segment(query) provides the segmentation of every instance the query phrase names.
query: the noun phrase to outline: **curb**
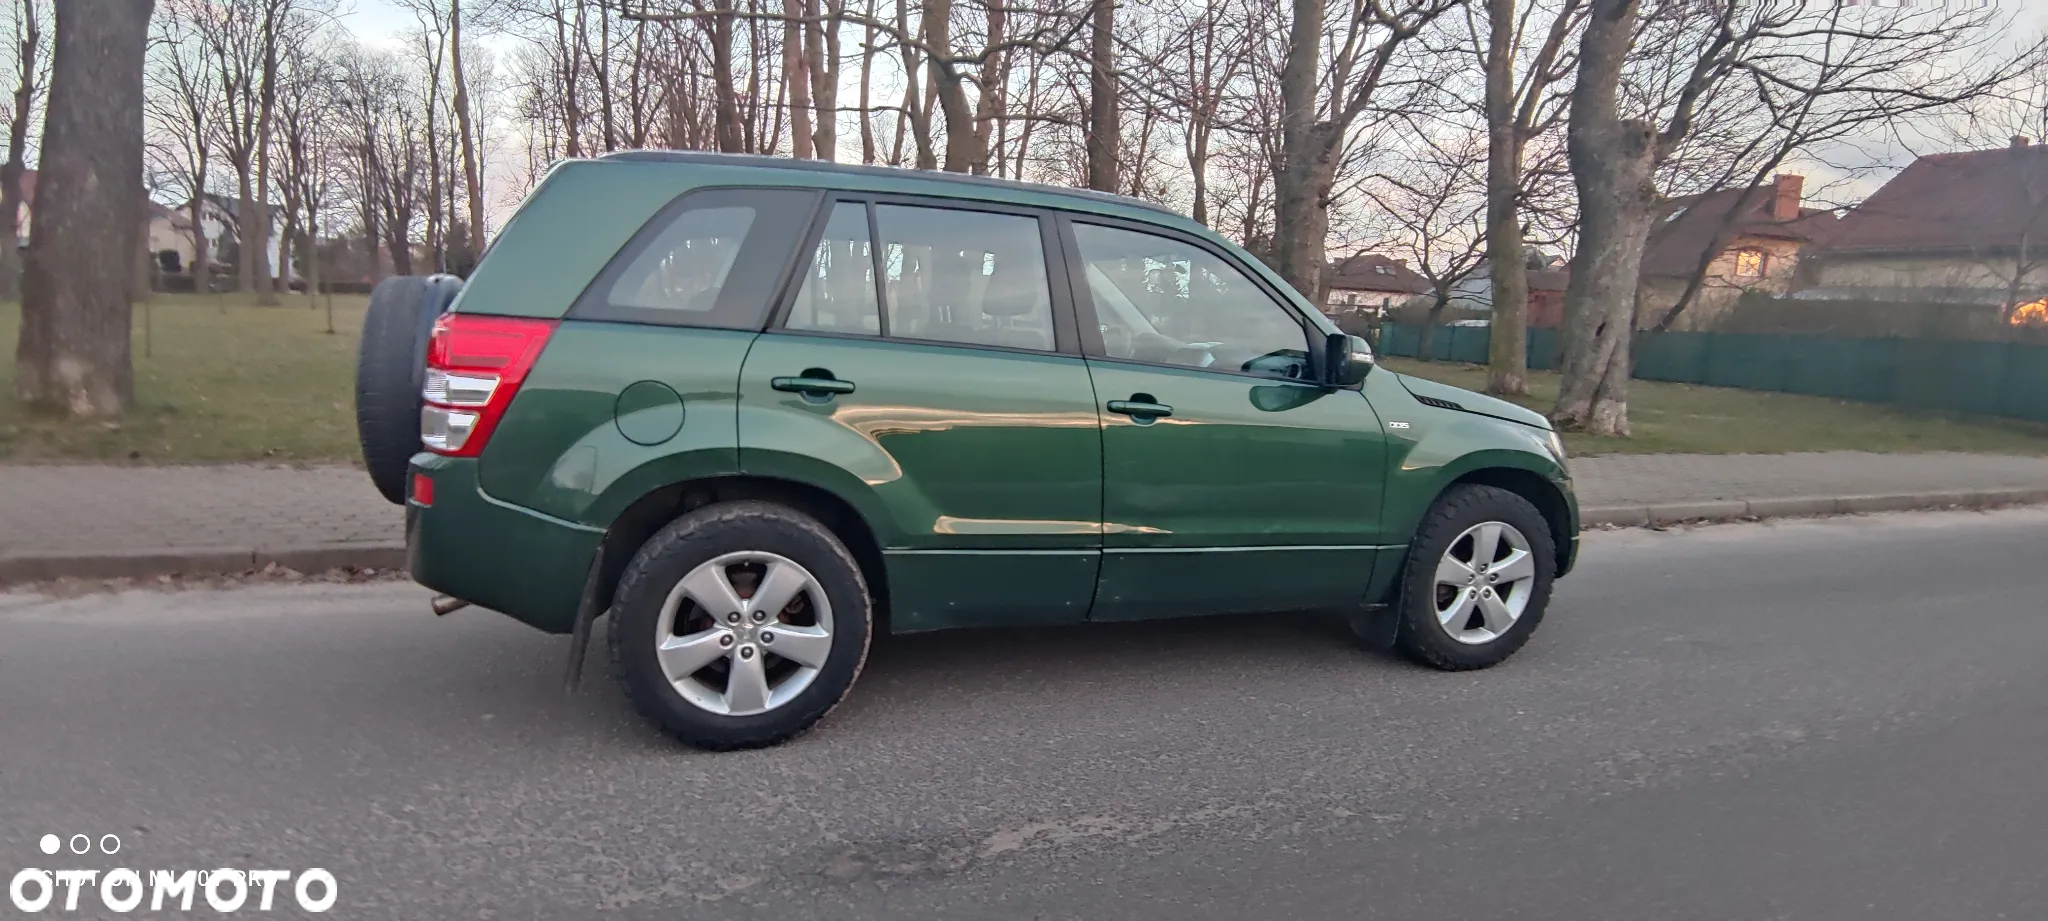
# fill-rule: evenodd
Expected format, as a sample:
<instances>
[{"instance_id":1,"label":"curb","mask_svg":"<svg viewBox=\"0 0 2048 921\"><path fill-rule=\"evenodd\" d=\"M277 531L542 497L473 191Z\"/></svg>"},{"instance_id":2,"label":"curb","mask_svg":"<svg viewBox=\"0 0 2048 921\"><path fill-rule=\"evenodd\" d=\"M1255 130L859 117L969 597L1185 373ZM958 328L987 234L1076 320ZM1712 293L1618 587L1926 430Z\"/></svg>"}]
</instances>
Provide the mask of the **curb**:
<instances>
[{"instance_id":1,"label":"curb","mask_svg":"<svg viewBox=\"0 0 2048 921\"><path fill-rule=\"evenodd\" d=\"M0 586L51 581L64 578L96 580L150 578L167 575L188 576L234 575L261 570L273 564L304 573L346 568L402 571L406 565L406 548L402 543L364 542L269 550L260 548L200 548L172 551L126 552L84 555L45 555L0 557ZM1583 528L1624 528L1803 517L1822 517L1883 512L1947 509L1988 509L2006 506L2048 503L2048 488L1686 502L1639 505L1590 506L1581 510Z\"/></svg>"},{"instance_id":2,"label":"curb","mask_svg":"<svg viewBox=\"0 0 2048 921\"><path fill-rule=\"evenodd\" d=\"M1822 517L1886 512L1949 509L1987 509L2008 506L2048 503L2048 488L1986 490L1741 500L1722 500L1640 505L1592 506L1581 510L1581 527L1643 527L1695 522L1704 523L1804 517Z\"/></svg>"},{"instance_id":3,"label":"curb","mask_svg":"<svg viewBox=\"0 0 2048 921\"><path fill-rule=\"evenodd\" d=\"M399 570L406 566L406 549L403 544L378 542L333 544L273 550L254 548L200 548L171 551L121 552L84 555L44 555L0 557L0 585L42 582L65 578L97 580L129 578L138 579L169 575L188 576L233 575L261 570L272 564L305 573L345 568Z\"/></svg>"}]
</instances>

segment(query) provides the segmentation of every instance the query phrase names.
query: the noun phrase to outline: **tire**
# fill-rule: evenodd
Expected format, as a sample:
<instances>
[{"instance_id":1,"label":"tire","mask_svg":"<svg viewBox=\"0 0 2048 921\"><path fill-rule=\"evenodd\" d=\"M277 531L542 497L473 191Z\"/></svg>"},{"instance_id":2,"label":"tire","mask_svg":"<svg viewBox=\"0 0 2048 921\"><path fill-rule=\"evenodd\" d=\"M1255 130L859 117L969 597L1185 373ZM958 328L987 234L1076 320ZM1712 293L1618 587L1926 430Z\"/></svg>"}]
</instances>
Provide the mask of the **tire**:
<instances>
[{"instance_id":1,"label":"tire","mask_svg":"<svg viewBox=\"0 0 2048 921\"><path fill-rule=\"evenodd\" d=\"M817 520L785 506L751 499L699 507L665 527L643 545L622 574L609 620L608 644L614 675L638 711L669 735L690 746L715 752L779 744L810 729L845 697L865 663L872 624L872 604L862 573L846 547ZM754 592L746 590L749 572L762 590L787 563L808 580L786 605L757 622L752 619ZM719 573L746 611L715 612L696 601L706 573ZM738 679L749 662L764 675L765 709L754 710ZM690 646L669 661L685 674L675 678L663 667L662 643ZM810 665L779 653L802 647ZM739 626L717 624L720 614L740 616ZM782 648L772 645L777 633L785 639ZM805 636L803 647L787 642ZM663 614L673 596L674 610Z\"/></svg>"},{"instance_id":2,"label":"tire","mask_svg":"<svg viewBox=\"0 0 2048 921\"><path fill-rule=\"evenodd\" d=\"M1398 623L1395 645L1407 658L1440 670L1459 671L1487 668L1506 660L1525 644L1544 616L1555 575L1556 549L1547 521L1527 499L1497 487L1463 484L1448 489L1424 516L1404 565L1396 611ZM1478 565L1481 542L1495 534L1493 559L1483 568ZM1440 576L1441 571L1467 587L1460 592Z\"/></svg>"},{"instance_id":3,"label":"tire","mask_svg":"<svg viewBox=\"0 0 2048 921\"><path fill-rule=\"evenodd\" d=\"M396 505L406 500L406 473L411 457L422 449L420 425L426 349L434 322L445 312L464 282L447 274L428 277L398 276L385 279L374 288L364 322L357 361L355 396L359 442L366 470L379 493Z\"/></svg>"}]
</instances>

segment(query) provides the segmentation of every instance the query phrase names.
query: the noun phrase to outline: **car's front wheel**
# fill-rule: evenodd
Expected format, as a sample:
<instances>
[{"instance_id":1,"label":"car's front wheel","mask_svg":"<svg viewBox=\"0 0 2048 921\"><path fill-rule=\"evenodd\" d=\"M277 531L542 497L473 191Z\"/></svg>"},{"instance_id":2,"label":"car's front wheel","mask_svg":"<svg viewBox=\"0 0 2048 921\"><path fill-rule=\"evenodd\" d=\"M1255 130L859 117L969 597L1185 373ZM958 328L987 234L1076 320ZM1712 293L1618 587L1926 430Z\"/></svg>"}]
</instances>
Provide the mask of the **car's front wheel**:
<instances>
[{"instance_id":1,"label":"car's front wheel","mask_svg":"<svg viewBox=\"0 0 2048 921\"><path fill-rule=\"evenodd\" d=\"M1397 647L1411 659L1442 670L1468 670L1490 667L1507 659L1525 643L1541 621L1551 593L1556 563L1555 543L1541 513L1525 498L1497 487L1463 483L1448 490L1427 513L1410 547L1398 602Z\"/></svg>"},{"instance_id":2,"label":"car's front wheel","mask_svg":"<svg viewBox=\"0 0 2048 921\"><path fill-rule=\"evenodd\" d=\"M622 577L612 610L609 643L616 675L637 709L671 735L692 746L715 751L779 744L811 727L846 695L865 661L872 617L870 599L859 567L841 542L818 521L791 508L767 502L747 501L712 505L691 512L660 531L640 549Z\"/></svg>"}]
</instances>

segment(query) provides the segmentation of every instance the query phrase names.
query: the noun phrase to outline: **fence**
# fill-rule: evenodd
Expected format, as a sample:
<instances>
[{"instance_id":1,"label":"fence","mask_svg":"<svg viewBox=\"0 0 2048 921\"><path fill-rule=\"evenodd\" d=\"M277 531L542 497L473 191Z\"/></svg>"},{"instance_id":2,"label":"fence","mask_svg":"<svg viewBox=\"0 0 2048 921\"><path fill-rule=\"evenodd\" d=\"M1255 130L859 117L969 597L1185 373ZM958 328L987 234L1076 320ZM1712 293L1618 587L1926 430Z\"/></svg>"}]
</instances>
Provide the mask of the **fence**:
<instances>
[{"instance_id":1,"label":"fence","mask_svg":"<svg viewBox=\"0 0 2048 921\"><path fill-rule=\"evenodd\" d=\"M1694 332L1638 333L1633 346L1634 377L1639 379L1810 395L1931 410L2048 422L2048 345L1927 339L1860 339L1817 336ZM1430 356L1438 360L1486 363L1491 330L1484 327L1439 327L1432 336ZM1377 351L1388 356L1414 357L1420 340L1420 327L1387 323L1381 327ZM1556 328L1530 328L1527 358L1531 369L1555 369L1560 342Z\"/></svg>"}]
</instances>

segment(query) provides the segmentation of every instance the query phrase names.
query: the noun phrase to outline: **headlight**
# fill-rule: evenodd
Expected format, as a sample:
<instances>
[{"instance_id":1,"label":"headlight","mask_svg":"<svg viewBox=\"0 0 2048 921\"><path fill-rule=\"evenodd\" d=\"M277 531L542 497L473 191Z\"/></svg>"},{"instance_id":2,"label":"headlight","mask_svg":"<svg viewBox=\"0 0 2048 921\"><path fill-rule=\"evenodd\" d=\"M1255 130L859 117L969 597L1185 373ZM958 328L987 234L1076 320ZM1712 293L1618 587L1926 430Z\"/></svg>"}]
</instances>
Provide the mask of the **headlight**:
<instances>
[{"instance_id":1,"label":"headlight","mask_svg":"<svg viewBox=\"0 0 2048 921\"><path fill-rule=\"evenodd\" d=\"M1569 476L1568 462L1565 448L1560 435L1553 430L1547 433L1547 446L1550 451L1561 467L1565 469L1567 476Z\"/></svg>"}]
</instances>

